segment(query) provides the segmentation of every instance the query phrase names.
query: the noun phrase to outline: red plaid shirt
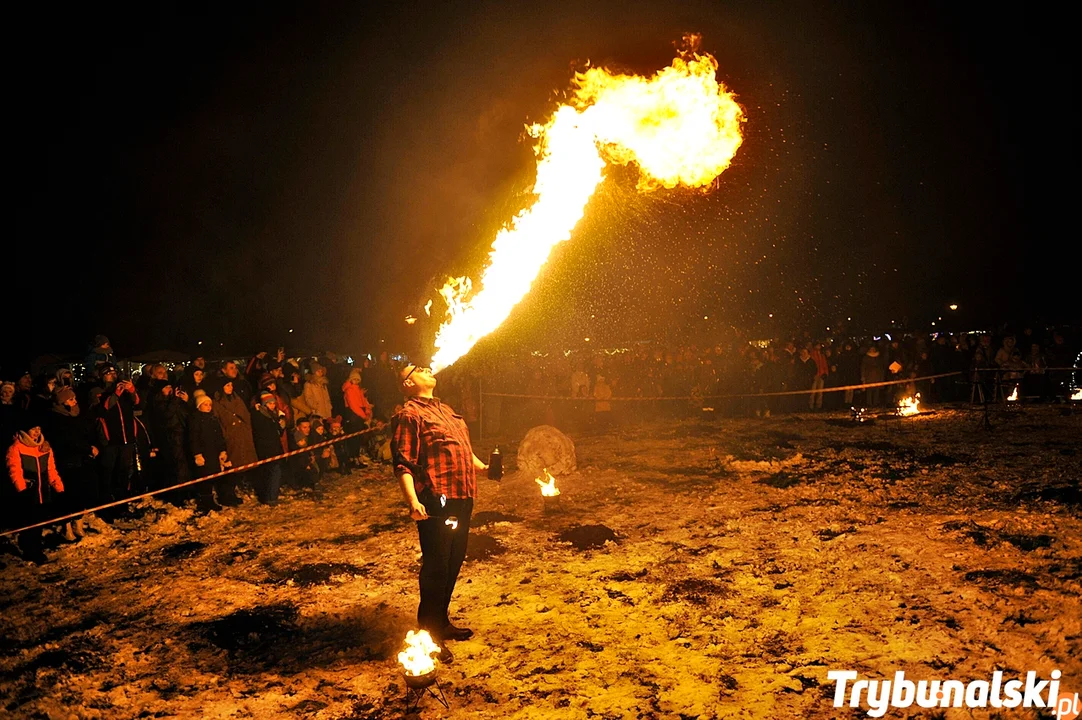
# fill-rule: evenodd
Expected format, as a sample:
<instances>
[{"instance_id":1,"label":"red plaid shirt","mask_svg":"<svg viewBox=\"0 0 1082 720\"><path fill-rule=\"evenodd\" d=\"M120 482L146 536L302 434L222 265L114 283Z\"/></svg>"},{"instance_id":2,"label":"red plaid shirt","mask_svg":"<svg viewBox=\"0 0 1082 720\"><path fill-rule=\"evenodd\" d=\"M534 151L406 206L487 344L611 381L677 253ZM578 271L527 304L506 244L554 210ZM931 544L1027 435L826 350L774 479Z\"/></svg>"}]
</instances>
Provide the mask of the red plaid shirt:
<instances>
[{"instance_id":1,"label":"red plaid shirt","mask_svg":"<svg viewBox=\"0 0 1082 720\"><path fill-rule=\"evenodd\" d=\"M391 444L396 477L407 471L413 476L417 494L428 488L437 496L442 495L452 499L474 498L476 494L476 479L472 448L466 423L451 407L434 398L410 397L404 406L391 420L392 438Z\"/></svg>"}]
</instances>

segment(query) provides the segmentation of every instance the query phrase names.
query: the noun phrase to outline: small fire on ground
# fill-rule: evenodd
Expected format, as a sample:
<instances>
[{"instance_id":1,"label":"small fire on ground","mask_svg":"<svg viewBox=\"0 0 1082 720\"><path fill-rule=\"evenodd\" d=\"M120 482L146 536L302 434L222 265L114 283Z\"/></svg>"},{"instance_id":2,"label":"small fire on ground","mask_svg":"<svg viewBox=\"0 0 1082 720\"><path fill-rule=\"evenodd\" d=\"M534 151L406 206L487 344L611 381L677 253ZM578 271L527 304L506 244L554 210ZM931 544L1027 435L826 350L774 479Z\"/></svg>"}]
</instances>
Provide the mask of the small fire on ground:
<instances>
[{"instance_id":1,"label":"small fire on ground","mask_svg":"<svg viewBox=\"0 0 1082 720\"><path fill-rule=\"evenodd\" d=\"M1082 387L1074 391L1070 398L1073 401L1082 401Z\"/></svg>"},{"instance_id":2,"label":"small fire on ground","mask_svg":"<svg viewBox=\"0 0 1082 720\"><path fill-rule=\"evenodd\" d=\"M1019 389L1017 384L1013 389L1011 393L1008 397L1007 400L1011 402L1018 401L1019 397L1018 393Z\"/></svg>"},{"instance_id":3,"label":"small fire on ground","mask_svg":"<svg viewBox=\"0 0 1082 720\"><path fill-rule=\"evenodd\" d=\"M898 410L898 414L902 416L909 416L918 414L920 411L919 405L920 393L915 394L917 395L905 398L899 403Z\"/></svg>"},{"instance_id":4,"label":"small fire on ground","mask_svg":"<svg viewBox=\"0 0 1082 720\"><path fill-rule=\"evenodd\" d=\"M545 469L543 469L544 480L540 477L534 479L541 488L542 497L554 497L560 495L560 490L555 485L555 478Z\"/></svg>"},{"instance_id":5,"label":"small fire on ground","mask_svg":"<svg viewBox=\"0 0 1082 720\"><path fill-rule=\"evenodd\" d=\"M398 660L408 676L421 676L429 674L435 670L435 661L431 656L440 652L439 646L435 644L429 633L425 630L415 631L411 630L407 632L405 649L398 654Z\"/></svg>"}]
</instances>

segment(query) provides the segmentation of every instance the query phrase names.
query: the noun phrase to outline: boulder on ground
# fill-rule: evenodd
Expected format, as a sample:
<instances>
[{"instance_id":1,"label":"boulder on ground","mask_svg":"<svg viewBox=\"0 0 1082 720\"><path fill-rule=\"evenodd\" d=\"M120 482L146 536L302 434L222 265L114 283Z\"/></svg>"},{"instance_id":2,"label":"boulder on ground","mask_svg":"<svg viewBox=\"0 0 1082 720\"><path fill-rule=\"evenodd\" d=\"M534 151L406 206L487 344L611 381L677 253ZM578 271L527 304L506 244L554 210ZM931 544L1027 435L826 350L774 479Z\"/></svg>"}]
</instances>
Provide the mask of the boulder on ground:
<instances>
[{"instance_id":1,"label":"boulder on ground","mask_svg":"<svg viewBox=\"0 0 1082 720\"><path fill-rule=\"evenodd\" d=\"M575 471L577 466L574 442L569 437L554 427L547 425L542 425L530 429L518 447L517 466L519 470L539 476L544 468L556 477Z\"/></svg>"}]
</instances>

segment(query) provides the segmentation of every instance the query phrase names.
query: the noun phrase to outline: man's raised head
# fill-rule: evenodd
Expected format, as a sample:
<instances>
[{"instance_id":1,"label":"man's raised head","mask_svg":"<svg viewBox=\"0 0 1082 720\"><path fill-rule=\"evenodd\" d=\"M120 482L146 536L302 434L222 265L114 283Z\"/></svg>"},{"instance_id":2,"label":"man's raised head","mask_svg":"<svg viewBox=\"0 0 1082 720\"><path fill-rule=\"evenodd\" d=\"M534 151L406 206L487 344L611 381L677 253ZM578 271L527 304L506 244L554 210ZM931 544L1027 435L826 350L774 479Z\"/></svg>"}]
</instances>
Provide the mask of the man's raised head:
<instances>
[{"instance_id":1,"label":"man's raised head","mask_svg":"<svg viewBox=\"0 0 1082 720\"><path fill-rule=\"evenodd\" d=\"M436 385L436 378L431 369L427 367L409 364L399 370L400 387L404 395L408 397L432 397L432 391Z\"/></svg>"}]
</instances>

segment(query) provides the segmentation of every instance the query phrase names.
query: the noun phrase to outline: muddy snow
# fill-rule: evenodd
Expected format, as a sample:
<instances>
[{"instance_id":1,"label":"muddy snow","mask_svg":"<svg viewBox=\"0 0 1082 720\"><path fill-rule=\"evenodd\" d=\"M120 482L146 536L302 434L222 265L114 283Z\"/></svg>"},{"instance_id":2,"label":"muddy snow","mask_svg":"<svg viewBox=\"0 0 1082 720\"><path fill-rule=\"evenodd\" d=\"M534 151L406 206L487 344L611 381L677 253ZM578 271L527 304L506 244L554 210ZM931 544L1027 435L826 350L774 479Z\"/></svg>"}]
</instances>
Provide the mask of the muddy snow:
<instances>
[{"instance_id":1,"label":"muddy snow","mask_svg":"<svg viewBox=\"0 0 1082 720\"><path fill-rule=\"evenodd\" d=\"M467 561L452 604L453 619L476 630L474 639L451 644L457 659L437 672L451 711L427 697L419 706L422 718L821 718L865 716L862 710L834 709L828 669L856 670L864 677L987 679L997 668L1011 676L1062 669L1064 690L1082 691L1082 521L1079 517L1082 415L1064 415L1053 407L997 415L990 430L964 409L855 425L840 415L647 423L590 433L574 433L579 469L556 479L561 496L546 507L532 475L510 473L501 483L481 479ZM395 659L416 610L417 538L390 472L377 469L324 481L319 494L293 494L275 508L258 506L250 495L242 507L203 517L169 505L149 501L75 545L62 545L42 568L24 563L1 540L0 715L24 718L399 718L405 713L405 682ZM516 437L497 438L506 458L512 458ZM990 717L982 711L948 710L945 717ZM926 716L912 709L891 711L892 717Z\"/></svg>"}]
</instances>

